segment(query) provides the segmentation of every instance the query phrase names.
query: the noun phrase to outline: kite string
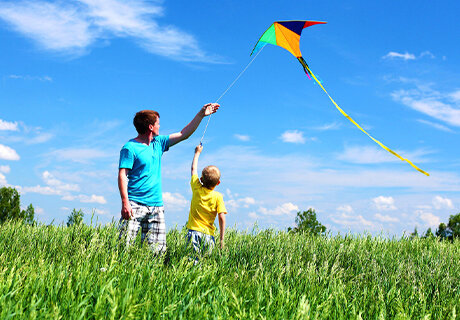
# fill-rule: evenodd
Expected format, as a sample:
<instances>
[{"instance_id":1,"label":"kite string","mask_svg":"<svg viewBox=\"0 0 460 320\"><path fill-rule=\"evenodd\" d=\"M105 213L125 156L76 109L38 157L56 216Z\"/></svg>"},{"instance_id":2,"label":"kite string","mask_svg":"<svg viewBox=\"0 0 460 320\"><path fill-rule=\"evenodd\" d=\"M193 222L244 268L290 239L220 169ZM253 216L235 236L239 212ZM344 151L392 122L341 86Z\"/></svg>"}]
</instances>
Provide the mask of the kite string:
<instances>
[{"instance_id":1,"label":"kite string","mask_svg":"<svg viewBox=\"0 0 460 320\"><path fill-rule=\"evenodd\" d=\"M227 88L215 102L216 103L229 91L242 75L245 72L255 59L260 53L265 46L263 46L257 53L254 57L240 73L235 79ZM208 117L208 120L203 133L202 137L200 141L200 145L201 145L203 140L208 126L211 118L212 114Z\"/></svg>"}]
</instances>

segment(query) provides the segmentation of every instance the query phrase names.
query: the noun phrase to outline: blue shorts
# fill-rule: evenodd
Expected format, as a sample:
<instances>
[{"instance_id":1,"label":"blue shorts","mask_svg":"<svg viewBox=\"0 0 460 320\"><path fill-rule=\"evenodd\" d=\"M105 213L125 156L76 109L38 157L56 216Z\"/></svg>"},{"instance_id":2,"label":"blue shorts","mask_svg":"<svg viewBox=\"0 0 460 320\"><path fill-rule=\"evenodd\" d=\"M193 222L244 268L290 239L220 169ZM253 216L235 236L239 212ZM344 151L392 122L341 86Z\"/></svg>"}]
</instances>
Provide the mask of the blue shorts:
<instances>
[{"instance_id":1,"label":"blue shorts","mask_svg":"<svg viewBox=\"0 0 460 320\"><path fill-rule=\"evenodd\" d=\"M194 251L199 254L207 253L211 253L215 245L215 240L214 236L209 235L198 231L188 229L187 236L187 247L191 243Z\"/></svg>"}]
</instances>

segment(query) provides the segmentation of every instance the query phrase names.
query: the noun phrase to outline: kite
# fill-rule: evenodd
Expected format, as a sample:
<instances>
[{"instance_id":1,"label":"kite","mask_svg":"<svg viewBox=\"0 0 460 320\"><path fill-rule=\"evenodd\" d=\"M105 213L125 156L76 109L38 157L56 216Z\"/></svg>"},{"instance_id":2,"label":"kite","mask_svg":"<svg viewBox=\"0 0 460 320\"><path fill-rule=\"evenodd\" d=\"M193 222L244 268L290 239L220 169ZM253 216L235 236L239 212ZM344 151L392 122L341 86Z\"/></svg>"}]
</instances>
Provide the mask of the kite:
<instances>
[{"instance_id":1,"label":"kite","mask_svg":"<svg viewBox=\"0 0 460 320\"><path fill-rule=\"evenodd\" d=\"M301 33L306 28L318 24L324 24L327 22L315 21L276 21L262 35L252 51L251 55L261 50L265 45L270 44L282 47L287 50L296 57L301 64L305 72L309 79L313 78L316 82L323 90L335 106L340 112L344 116L358 128L381 147L403 161L405 161L418 171L428 176L429 174L416 166L409 160L402 157L398 154L384 145L379 141L374 138L368 133L356 122L341 108L336 103L325 89L321 81L315 76L302 56L299 45Z\"/></svg>"}]
</instances>

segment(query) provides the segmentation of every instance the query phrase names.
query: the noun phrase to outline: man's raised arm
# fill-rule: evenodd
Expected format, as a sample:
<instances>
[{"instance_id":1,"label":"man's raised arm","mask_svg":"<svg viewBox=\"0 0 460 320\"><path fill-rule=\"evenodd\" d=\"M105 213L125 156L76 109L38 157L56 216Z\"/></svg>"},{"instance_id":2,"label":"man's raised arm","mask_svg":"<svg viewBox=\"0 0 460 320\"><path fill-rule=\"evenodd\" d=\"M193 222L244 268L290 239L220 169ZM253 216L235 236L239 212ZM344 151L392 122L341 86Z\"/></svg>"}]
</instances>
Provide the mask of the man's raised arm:
<instances>
[{"instance_id":1,"label":"man's raised arm","mask_svg":"<svg viewBox=\"0 0 460 320\"><path fill-rule=\"evenodd\" d=\"M208 116L216 112L220 106L219 104L215 103L209 103L204 105L189 124L186 125L180 132L174 133L169 135L169 145L172 146L186 139L193 134L193 133L197 128L205 116Z\"/></svg>"}]
</instances>

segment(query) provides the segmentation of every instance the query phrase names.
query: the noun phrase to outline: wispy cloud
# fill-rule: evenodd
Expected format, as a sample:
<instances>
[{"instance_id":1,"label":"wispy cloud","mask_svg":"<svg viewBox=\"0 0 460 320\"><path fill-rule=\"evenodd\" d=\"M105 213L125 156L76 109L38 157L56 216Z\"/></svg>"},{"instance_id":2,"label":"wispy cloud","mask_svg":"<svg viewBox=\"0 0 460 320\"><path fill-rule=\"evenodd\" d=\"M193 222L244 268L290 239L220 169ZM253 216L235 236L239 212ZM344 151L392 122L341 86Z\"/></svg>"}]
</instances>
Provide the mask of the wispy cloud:
<instances>
[{"instance_id":1,"label":"wispy cloud","mask_svg":"<svg viewBox=\"0 0 460 320\"><path fill-rule=\"evenodd\" d=\"M112 157L115 155L103 151L98 149L88 148L67 148L65 149L61 149L52 151L47 153L47 157L51 157L59 161L71 161L79 163L87 163L92 160L103 158Z\"/></svg>"},{"instance_id":2,"label":"wispy cloud","mask_svg":"<svg viewBox=\"0 0 460 320\"><path fill-rule=\"evenodd\" d=\"M424 85L425 86L417 86L417 88L409 90L403 90L394 91L391 95L394 100L422 113L451 125L456 126L460 126L460 100L457 99L458 91L451 93L442 93L432 89L428 86Z\"/></svg>"},{"instance_id":3,"label":"wispy cloud","mask_svg":"<svg viewBox=\"0 0 460 320\"><path fill-rule=\"evenodd\" d=\"M436 123L426 120L420 119L416 120L421 123L425 124L439 130L447 132L454 132L454 131L447 127L438 123Z\"/></svg>"},{"instance_id":4,"label":"wispy cloud","mask_svg":"<svg viewBox=\"0 0 460 320\"><path fill-rule=\"evenodd\" d=\"M11 122L5 121L1 119L0 120L0 131L18 131L18 123L16 122Z\"/></svg>"},{"instance_id":5,"label":"wispy cloud","mask_svg":"<svg viewBox=\"0 0 460 320\"><path fill-rule=\"evenodd\" d=\"M289 131L285 131L280 137L283 142L292 143L303 144L306 142L306 138L304 135L304 133L297 130L291 130Z\"/></svg>"},{"instance_id":6,"label":"wispy cloud","mask_svg":"<svg viewBox=\"0 0 460 320\"><path fill-rule=\"evenodd\" d=\"M321 131L336 130L338 130L341 126L341 124L336 122L332 122L334 123L328 123L321 126L315 127L313 129Z\"/></svg>"},{"instance_id":7,"label":"wispy cloud","mask_svg":"<svg viewBox=\"0 0 460 320\"><path fill-rule=\"evenodd\" d=\"M238 134L234 134L234 137L238 140L246 142L250 140L250 136L246 135Z\"/></svg>"},{"instance_id":8,"label":"wispy cloud","mask_svg":"<svg viewBox=\"0 0 460 320\"><path fill-rule=\"evenodd\" d=\"M52 78L48 76L40 76L22 75L16 75L13 74L8 76L8 78L12 79L27 80L33 80L45 82L52 82Z\"/></svg>"},{"instance_id":9,"label":"wispy cloud","mask_svg":"<svg viewBox=\"0 0 460 320\"><path fill-rule=\"evenodd\" d=\"M406 53L390 52L384 56L382 57L385 59L395 59L410 60L414 60L416 59L415 55L407 52Z\"/></svg>"},{"instance_id":10,"label":"wispy cloud","mask_svg":"<svg viewBox=\"0 0 460 320\"><path fill-rule=\"evenodd\" d=\"M24 1L6 1L0 5L0 18L7 22L16 31L33 40L46 50L50 50L73 55L80 55L86 52L90 46L100 40L105 41L111 38L119 37L132 39L149 52L173 59L185 61L196 61L218 63L221 59L215 56L211 56L202 50L194 36L170 25L160 25L155 19L163 15L164 10L160 2L137 0L122 1L118 0L79 0L71 2L51 1Z\"/></svg>"},{"instance_id":11,"label":"wispy cloud","mask_svg":"<svg viewBox=\"0 0 460 320\"><path fill-rule=\"evenodd\" d=\"M189 202L184 196L179 193L177 193L163 192L162 194L165 205L168 209L168 210L175 211L181 211L186 208L189 203Z\"/></svg>"},{"instance_id":12,"label":"wispy cloud","mask_svg":"<svg viewBox=\"0 0 460 320\"><path fill-rule=\"evenodd\" d=\"M374 215L375 219L381 222L388 223L393 223L399 222L399 219L395 217L393 217L389 215L383 215L379 213L378 213Z\"/></svg>"},{"instance_id":13,"label":"wispy cloud","mask_svg":"<svg viewBox=\"0 0 460 320\"><path fill-rule=\"evenodd\" d=\"M93 194L90 196L82 194L78 194L80 195L66 195L61 198L62 200L71 201L77 200L83 203L93 203L106 204L107 202L105 198L105 197Z\"/></svg>"},{"instance_id":14,"label":"wispy cloud","mask_svg":"<svg viewBox=\"0 0 460 320\"><path fill-rule=\"evenodd\" d=\"M1 165L0 168L0 172L3 173L9 173L11 169L10 168L8 165Z\"/></svg>"},{"instance_id":15,"label":"wispy cloud","mask_svg":"<svg viewBox=\"0 0 460 320\"><path fill-rule=\"evenodd\" d=\"M292 203L288 202L276 207L272 209L268 209L264 207L260 207L258 211L259 212L263 215L274 216L291 216L293 217L298 210L299 212L299 207L296 205Z\"/></svg>"},{"instance_id":16,"label":"wispy cloud","mask_svg":"<svg viewBox=\"0 0 460 320\"><path fill-rule=\"evenodd\" d=\"M440 196L435 196L435 197L432 202L435 209L452 209L454 208L452 200L448 198L444 198Z\"/></svg>"},{"instance_id":17,"label":"wispy cloud","mask_svg":"<svg viewBox=\"0 0 460 320\"><path fill-rule=\"evenodd\" d=\"M1 173L0 174L0 185L7 185L7 181L5 176Z\"/></svg>"},{"instance_id":18,"label":"wispy cloud","mask_svg":"<svg viewBox=\"0 0 460 320\"><path fill-rule=\"evenodd\" d=\"M15 150L7 146L0 144L0 159L7 160L14 160L12 161L19 160L20 158L20 157Z\"/></svg>"},{"instance_id":19,"label":"wispy cloud","mask_svg":"<svg viewBox=\"0 0 460 320\"><path fill-rule=\"evenodd\" d=\"M374 206L378 209L376 210L385 211L390 211L395 210L397 209L395 205L394 206L394 201L393 197L390 197L380 196L372 199Z\"/></svg>"},{"instance_id":20,"label":"wispy cloud","mask_svg":"<svg viewBox=\"0 0 460 320\"><path fill-rule=\"evenodd\" d=\"M347 146L343 152L336 157L340 160L345 161L352 163L363 164L390 163L388 162L400 162L400 159L392 155L387 151L377 147L371 146ZM411 160L412 161L420 162L424 162L423 157L431 152L424 150L419 150L412 152L408 152L397 150L395 150L398 154Z\"/></svg>"},{"instance_id":21,"label":"wispy cloud","mask_svg":"<svg viewBox=\"0 0 460 320\"><path fill-rule=\"evenodd\" d=\"M399 59L407 61L410 60L415 60L420 58L427 57L434 59L435 55L429 51L425 51L421 53L418 57L414 54L406 52L404 53L400 53L392 51L381 58L386 59Z\"/></svg>"}]
</instances>

